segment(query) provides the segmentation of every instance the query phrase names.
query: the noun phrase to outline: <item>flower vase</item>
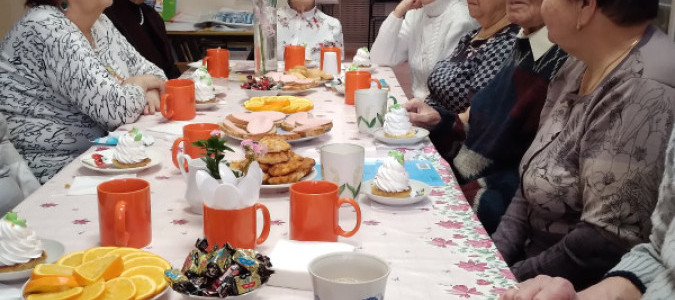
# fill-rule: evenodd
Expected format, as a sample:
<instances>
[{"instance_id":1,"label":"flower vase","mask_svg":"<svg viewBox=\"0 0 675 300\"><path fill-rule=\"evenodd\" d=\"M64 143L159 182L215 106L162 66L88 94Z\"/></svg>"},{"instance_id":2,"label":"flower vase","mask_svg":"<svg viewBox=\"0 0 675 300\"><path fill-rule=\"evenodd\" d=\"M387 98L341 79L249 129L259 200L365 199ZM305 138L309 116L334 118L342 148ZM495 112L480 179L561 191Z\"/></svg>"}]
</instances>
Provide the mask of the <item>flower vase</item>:
<instances>
[{"instance_id":1,"label":"flower vase","mask_svg":"<svg viewBox=\"0 0 675 300\"><path fill-rule=\"evenodd\" d=\"M268 72L277 70L277 21L276 0L253 0L254 4L254 48L255 74L260 77Z\"/></svg>"}]
</instances>

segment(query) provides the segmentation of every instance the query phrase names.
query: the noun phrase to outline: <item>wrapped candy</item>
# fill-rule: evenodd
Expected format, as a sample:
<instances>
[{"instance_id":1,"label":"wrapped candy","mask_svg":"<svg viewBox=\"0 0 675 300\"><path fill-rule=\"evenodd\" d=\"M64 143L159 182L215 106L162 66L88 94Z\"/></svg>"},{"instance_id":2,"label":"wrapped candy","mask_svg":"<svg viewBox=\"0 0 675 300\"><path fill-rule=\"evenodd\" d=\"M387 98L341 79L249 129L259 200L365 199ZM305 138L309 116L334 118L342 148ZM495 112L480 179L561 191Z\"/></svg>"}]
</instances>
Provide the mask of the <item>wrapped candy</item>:
<instances>
[{"instance_id":1,"label":"wrapped candy","mask_svg":"<svg viewBox=\"0 0 675 300\"><path fill-rule=\"evenodd\" d=\"M215 245L212 251L208 251L208 242L204 239L198 239L193 250L187 256L181 270L174 269L164 272L172 288L179 293L199 296L220 297L234 296L251 292L267 282L269 278L274 272L269 257L263 255L252 249L234 249L228 243L219 248Z\"/></svg>"}]
</instances>

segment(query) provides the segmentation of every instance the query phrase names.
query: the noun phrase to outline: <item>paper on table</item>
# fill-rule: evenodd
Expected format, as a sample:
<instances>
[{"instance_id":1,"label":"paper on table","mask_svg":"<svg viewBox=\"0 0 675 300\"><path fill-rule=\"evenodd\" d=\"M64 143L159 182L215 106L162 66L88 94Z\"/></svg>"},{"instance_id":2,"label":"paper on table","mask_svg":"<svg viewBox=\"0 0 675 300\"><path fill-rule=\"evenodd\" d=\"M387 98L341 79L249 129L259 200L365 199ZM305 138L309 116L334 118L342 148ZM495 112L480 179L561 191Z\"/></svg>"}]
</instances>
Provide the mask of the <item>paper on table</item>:
<instances>
[{"instance_id":1,"label":"paper on table","mask_svg":"<svg viewBox=\"0 0 675 300\"><path fill-rule=\"evenodd\" d=\"M406 160L404 166L406 171L409 175L410 179L421 181L431 186L441 186L446 185L436 170L428 160ZM378 168L382 165L383 161L369 160L365 160L362 181L364 182L373 179L377 173ZM314 180L321 180L321 164L315 164L314 168L317 170L318 174Z\"/></svg>"},{"instance_id":2,"label":"paper on table","mask_svg":"<svg viewBox=\"0 0 675 300\"><path fill-rule=\"evenodd\" d=\"M125 178L136 178L136 174L120 174L122 175L110 176L76 176L73 182L68 190L67 195L97 195L97 187L99 184L109 180Z\"/></svg>"},{"instance_id":3,"label":"paper on table","mask_svg":"<svg viewBox=\"0 0 675 300\"><path fill-rule=\"evenodd\" d=\"M308 271L309 263L315 258L322 255L337 252L353 252L355 247L349 244L337 242L314 242L283 240L279 240L269 254L270 260L274 266L275 274L269 278L268 284L272 286L276 286L307 290L312 290L311 276Z\"/></svg>"},{"instance_id":4,"label":"paper on table","mask_svg":"<svg viewBox=\"0 0 675 300\"><path fill-rule=\"evenodd\" d=\"M183 121L173 121L158 125L146 129L146 130L151 131L170 134L178 136L182 136L183 134L183 127L186 125L191 124L191 122Z\"/></svg>"}]
</instances>

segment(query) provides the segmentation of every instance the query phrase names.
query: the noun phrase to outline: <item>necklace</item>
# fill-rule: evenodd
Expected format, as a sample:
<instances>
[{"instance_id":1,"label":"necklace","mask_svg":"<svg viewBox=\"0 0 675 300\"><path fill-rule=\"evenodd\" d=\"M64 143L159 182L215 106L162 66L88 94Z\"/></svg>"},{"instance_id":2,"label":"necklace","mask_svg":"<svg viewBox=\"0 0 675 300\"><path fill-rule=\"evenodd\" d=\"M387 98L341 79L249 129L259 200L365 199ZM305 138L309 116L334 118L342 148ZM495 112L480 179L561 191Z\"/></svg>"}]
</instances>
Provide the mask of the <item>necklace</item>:
<instances>
[{"instance_id":1,"label":"necklace","mask_svg":"<svg viewBox=\"0 0 675 300\"><path fill-rule=\"evenodd\" d=\"M140 20L139 25L143 25L144 23L144 15L140 6L139 5Z\"/></svg>"},{"instance_id":2,"label":"necklace","mask_svg":"<svg viewBox=\"0 0 675 300\"><path fill-rule=\"evenodd\" d=\"M591 93L604 78L613 68L609 67L616 64L620 59L625 57L633 48L639 42L640 38L638 38L631 43L628 47L603 68L598 79L588 82L586 80L588 72L588 68L585 70L580 83L579 95L587 95Z\"/></svg>"}]
</instances>

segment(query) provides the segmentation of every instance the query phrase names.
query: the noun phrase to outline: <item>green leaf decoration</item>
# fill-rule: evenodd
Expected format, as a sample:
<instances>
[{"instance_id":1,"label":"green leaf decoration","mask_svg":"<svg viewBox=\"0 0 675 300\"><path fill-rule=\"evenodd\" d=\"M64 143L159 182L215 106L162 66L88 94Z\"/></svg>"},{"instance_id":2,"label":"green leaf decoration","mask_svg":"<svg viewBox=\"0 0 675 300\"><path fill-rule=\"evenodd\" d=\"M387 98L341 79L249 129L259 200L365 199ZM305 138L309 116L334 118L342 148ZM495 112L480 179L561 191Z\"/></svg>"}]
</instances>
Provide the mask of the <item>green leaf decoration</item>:
<instances>
[{"instance_id":1,"label":"green leaf decoration","mask_svg":"<svg viewBox=\"0 0 675 300\"><path fill-rule=\"evenodd\" d=\"M375 119L372 119L368 125L369 128L373 128L375 125L376 120L377 122L377 118L373 118Z\"/></svg>"},{"instance_id":2,"label":"green leaf decoration","mask_svg":"<svg viewBox=\"0 0 675 300\"><path fill-rule=\"evenodd\" d=\"M355 188L349 185L350 184L345 184L351 193L353 198L357 198L355 197L359 194L361 187L362 183L358 183L360 184Z\"/></svg>"},{"instance_id":3,"label":"green leaf decoration","mask_svg":"<svg viewBox=\"0 0 675 300\"><path fill-rule=\"evenodd\" d=\"M360 65L354 64L353 64L349 67L348 71L351 71L358 70L359 66Z\"/></svg>"},{"instance_id":4,"label":"green leaf decoration","mask_svg":"<svg viewBox=\"0 0 675 300\"><path fill-rule=\"evenodd\" d=\"M382 126L384 125L384 118L381 114L377 113L376 116L377 119Z\"/></svg>"},{"instance_id":5,"label":"green leaf decoration","mask_svg":"<svg viewBox=\"0 0 675 300\"><path fill-rule=\"evenodd\" d=\"M395 158L401 165L404 165L404 157L403 153L400 152L395 150L392 150L388 152L388 155Z\"/></svg>"},{"instance_id":6,"label":"green leaf decoration","mask_svg":"<svg viewBox=\"0 0 675 300\"><path fill-rule=\"evenodd\" d=\"M347 185L348 184L344 184L339 187L338 195L341 195Z\"/></svg>"},{"instance_id":7,"label":"green leaf decoration","mask_svg":"<svg viewBox=\"0 0 675 300\"><path fill-rule=\"evenodd\" d=\"M9 212L5 215L4 219L14 224L22 227L26 227L26 223L25 219L18 219L18 217L17 213L13 212Z\"/></svg>"},{"instance_id":8,"label":"green leaf decoration","mask_svg":"<svg viewBox=\"0 0 675 300\"><path fill-rule=\"evenodd\" d=\"M393 100L393 104L395 105L398 104L397 98L393 96L389 96L389 98Z\"/></svg>"}]
</instances>

